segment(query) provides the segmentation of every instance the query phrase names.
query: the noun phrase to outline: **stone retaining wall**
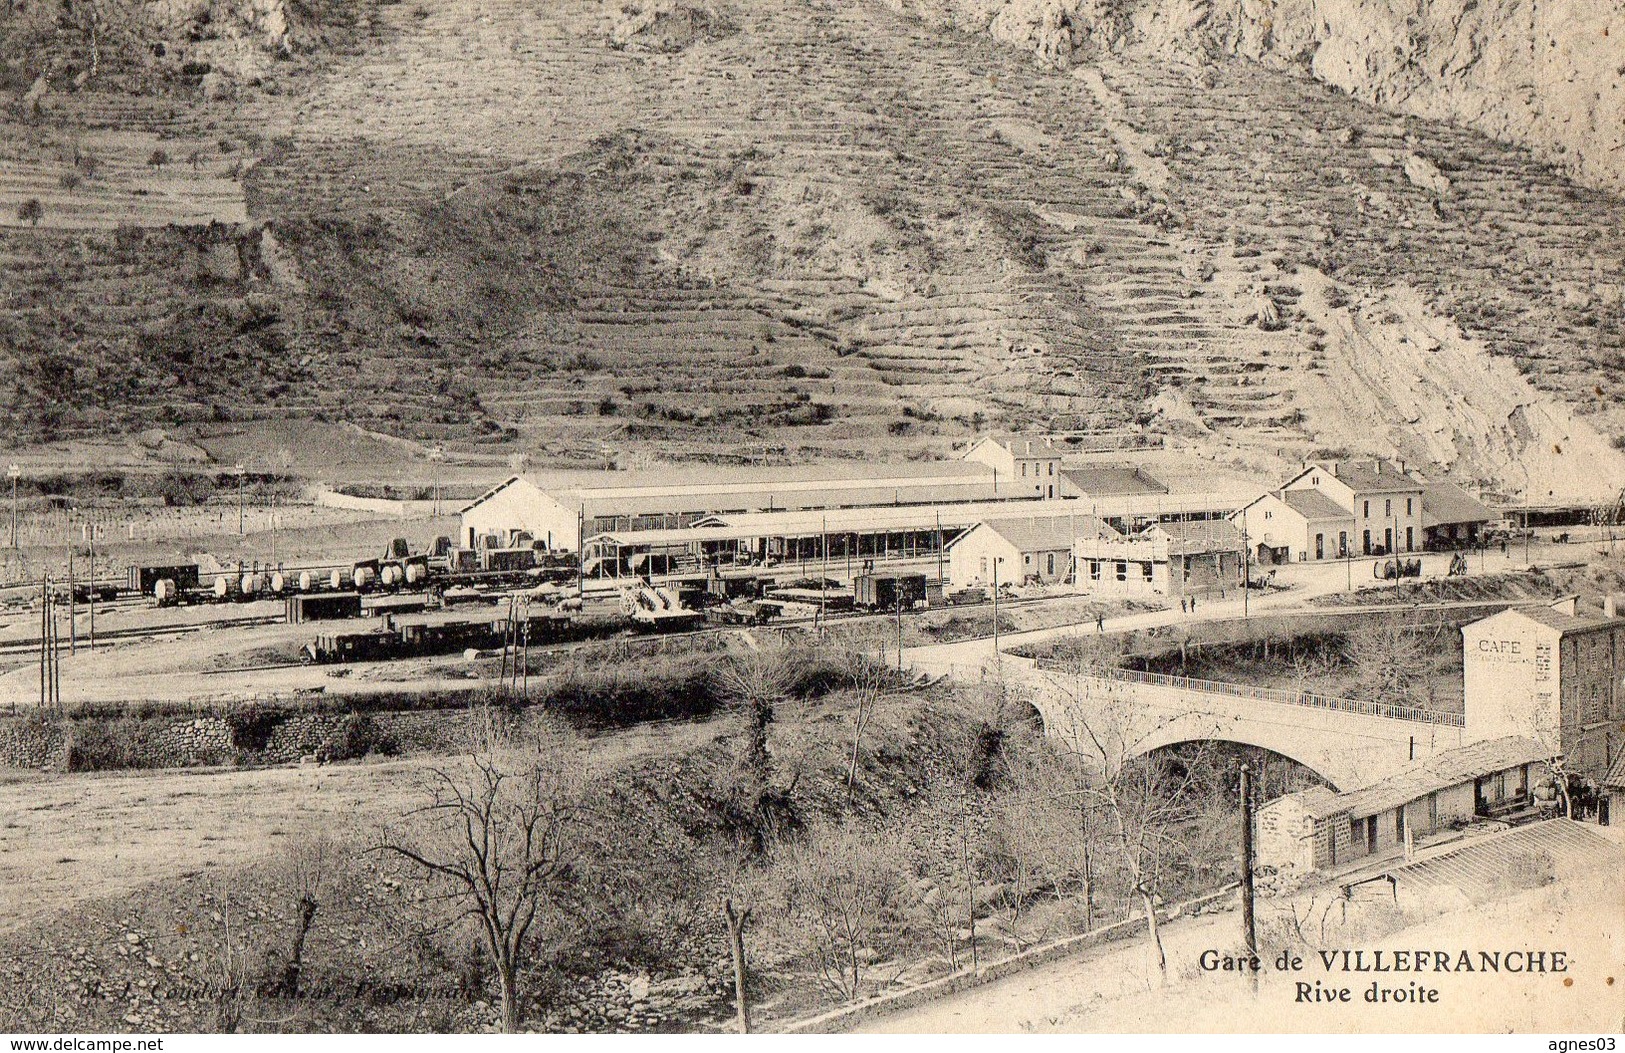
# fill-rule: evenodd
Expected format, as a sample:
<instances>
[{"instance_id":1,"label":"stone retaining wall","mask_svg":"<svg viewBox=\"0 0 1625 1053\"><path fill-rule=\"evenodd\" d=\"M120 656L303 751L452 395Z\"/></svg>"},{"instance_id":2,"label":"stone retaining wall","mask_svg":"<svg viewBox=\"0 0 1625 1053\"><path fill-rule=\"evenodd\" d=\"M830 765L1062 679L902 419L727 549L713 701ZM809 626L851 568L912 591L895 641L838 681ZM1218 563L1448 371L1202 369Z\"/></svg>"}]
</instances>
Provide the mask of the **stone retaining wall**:
<instances>
[{"instance_id":1,"label":"stone retaining wall","mask_svg":"<svg viewBox=\"0 0 1625 1053\"><path fill-rule=\"evenodd\" d=\"M145 728L132 744L131 766L156 769L241 764L288 764L307 759L346 759L345 748L392 754L457 749L464 741L469 711L462 708L353 714L349 712L296 712L267 715L258 734L247 734L243 720L220 715L139 718ZM80 717L57 721L23 717L0 721L0 769L68 770L76 728L96 721L111 719L129 722L138 718Z\"/></svg>"},{"instance_id":2,"label":"stone retaining wall","mask_svg":"<svg viewBox=\"0 0 1625 1053\"><path fill-rule=\"evenodd\" d=\"M154 763L152 767L179 767L227 764L236 756L230 727L220 718L198 717L189 719L177 719L163 727L153 738L157 755L151 759L165 763Z\"/></svg>"},{"instance_id":3,"label":"stone retaining wall","mask_svg":"<svg viewBox=\"0 0 1625 1053\"><path fill-rule=\"evenodd\" d=\"M61 723L49 722L31 717L24 717L0 723L0 768L57 769L65 767L68 742L67 730Z\"/></svg>"}]
</instances>

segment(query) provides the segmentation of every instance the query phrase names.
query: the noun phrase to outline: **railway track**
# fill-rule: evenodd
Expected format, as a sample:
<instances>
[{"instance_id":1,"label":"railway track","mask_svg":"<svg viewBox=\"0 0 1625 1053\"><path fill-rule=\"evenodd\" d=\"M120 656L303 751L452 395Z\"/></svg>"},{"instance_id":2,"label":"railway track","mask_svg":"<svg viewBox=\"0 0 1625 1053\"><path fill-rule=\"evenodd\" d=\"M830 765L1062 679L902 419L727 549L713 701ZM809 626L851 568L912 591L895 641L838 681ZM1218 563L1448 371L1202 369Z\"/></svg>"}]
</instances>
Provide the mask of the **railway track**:
<instances>
[{"instance_id":1,"label":"railway track","mask_svg":"<svg viewBox=\"0 0 1625 1053\"><path fill-rule=\"evenodd\" d=\"M286 620L280 615L265 615L213 620L194 624L103 630L96 634L96 641L126 640L181 635L186 633L210 629L279 624ZM26 638L21 640L0 642L0 657L14 655L38 653L41 643L40 638ZM71 642L66 638L60 638L57 644L57 651L69 650ZM82 641L88 646L88 635Z\"/></svg>"}]
</instances>

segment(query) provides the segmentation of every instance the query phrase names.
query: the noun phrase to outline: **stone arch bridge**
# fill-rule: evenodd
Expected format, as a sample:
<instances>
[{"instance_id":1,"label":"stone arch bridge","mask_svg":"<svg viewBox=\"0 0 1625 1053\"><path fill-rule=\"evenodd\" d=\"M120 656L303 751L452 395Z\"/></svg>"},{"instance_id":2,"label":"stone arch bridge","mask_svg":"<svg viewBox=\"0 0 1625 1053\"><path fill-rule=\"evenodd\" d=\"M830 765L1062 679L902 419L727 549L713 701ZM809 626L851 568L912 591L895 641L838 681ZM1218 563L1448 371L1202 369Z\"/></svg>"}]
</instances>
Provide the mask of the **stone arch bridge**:
<instances>
[{"instance_id":1,"label":"stone arch bridge","mask_svg":"<svg viewBox=\"0 0 1625 1053\"><path fill-rule=\"evenodd\" d=\"M1215 740L1262 747L1302 764L1341 791L1363 786L1431 754L1464 743L1463 717L1405 706L1115 669L1087 676L1003 654L999 670L1010 690L1029 701L1042 719L1047 734L1067 740L1079 753L1111 765L1181 742ZM982 674L983 670L931 670L959 676Z\"/></svg>"}]
</instances>

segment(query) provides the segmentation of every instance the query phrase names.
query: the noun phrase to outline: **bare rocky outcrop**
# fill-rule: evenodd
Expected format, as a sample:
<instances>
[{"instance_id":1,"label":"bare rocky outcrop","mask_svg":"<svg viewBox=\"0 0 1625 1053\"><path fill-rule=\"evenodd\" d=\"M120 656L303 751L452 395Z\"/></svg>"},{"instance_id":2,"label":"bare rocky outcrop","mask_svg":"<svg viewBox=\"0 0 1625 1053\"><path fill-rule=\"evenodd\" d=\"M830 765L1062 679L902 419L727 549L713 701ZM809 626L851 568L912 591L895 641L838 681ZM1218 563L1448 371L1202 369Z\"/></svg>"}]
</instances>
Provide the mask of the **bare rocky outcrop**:
<instances>
[{"instance_id":1,"label":"bare rocky outcrop","mask_svg":"<svg viewBox=\"0 0 1625 1053\"><path fill-rule=\"evenodd\" d=\"M698 43L721 38L733 33L733 22L730 13L712 3L695 3L682 0L655 0L646 3L626 5L610 33L610 44L617 49L674 54Z\"/></svg>"},{"instance_id":2,"label":"bare rocky outcrop","mask_svg":"<svg viewBox=\"0 0 1625 1053\"><path fill-rule=\"evenodd\" d=\"M1536 3L1531 0L889 0L894 8L962 30L982 32L1062 66L1087 56L1091 49L1143 48L1163 58L1180 57L1199 63L1205 54L1229 54L1305 74L1388 110L1467 125L1498 139L1526 146L1592 185L1622 190L1625 180L1625 0L1589 0L1583 3Z\"/></svg>"}]
</instances>

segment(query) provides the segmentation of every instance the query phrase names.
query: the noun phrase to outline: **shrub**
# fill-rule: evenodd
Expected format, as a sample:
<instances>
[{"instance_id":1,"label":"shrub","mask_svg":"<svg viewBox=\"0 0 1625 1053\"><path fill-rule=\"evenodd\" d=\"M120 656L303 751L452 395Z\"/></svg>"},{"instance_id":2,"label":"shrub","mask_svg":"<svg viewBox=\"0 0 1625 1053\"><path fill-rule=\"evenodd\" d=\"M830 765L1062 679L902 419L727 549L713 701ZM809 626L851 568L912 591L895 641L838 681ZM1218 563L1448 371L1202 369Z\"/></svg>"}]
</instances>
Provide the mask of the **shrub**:
<instances>
[{"instance_id":1,"label":"shrub","mask_svg":"<svg viewBox=\"0 0 1625 1053\"><path fill-rule=\"evenodd\" d=\"M593 666L577 665L535 698L538 703L577 722L599 725L620 726L647 720L701 717L713 712L720 699L717 682L709 667L684 656L664 655Z\"/></svg>"},{"instance_id":2,"label":"shrub","mask_svg":"<svg viewBox=\"0 0 1625 1053\"><path fill-rule=\"evenodd\" d=\"M398 752L398 746L370 714L352 711L329 735L317 751L318 759L325 762L359 759L372 755L391 756Z\"/></svg>"},{"instance_id":3,"label":"shrub","mask_svg":"<svg viewBox=\"0 0 1625 1053\"><path fill-rule=\"evenodd\" d=\"M160 723L136 717L124 717L110 720L76 720L72 722L67 753L67 770L75 772L120 770L159 766L158 734L162 727Z\"/></svg>"},{"instance_id":4,"label":"shrub","mask_svg":"<svg viewBox=\"0 0 1625 1053\"><path fill-rule=\"evenodd\" d=\"M254 703L229 713L224 718L231 731L233 747L241 751L250 752L262 751L267 747L275 727L287 718L288 712L283 708Z\"/></svg>"}]
</instances>

